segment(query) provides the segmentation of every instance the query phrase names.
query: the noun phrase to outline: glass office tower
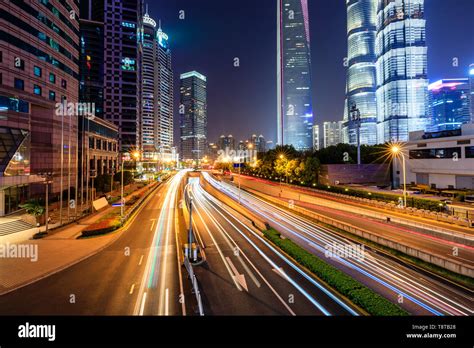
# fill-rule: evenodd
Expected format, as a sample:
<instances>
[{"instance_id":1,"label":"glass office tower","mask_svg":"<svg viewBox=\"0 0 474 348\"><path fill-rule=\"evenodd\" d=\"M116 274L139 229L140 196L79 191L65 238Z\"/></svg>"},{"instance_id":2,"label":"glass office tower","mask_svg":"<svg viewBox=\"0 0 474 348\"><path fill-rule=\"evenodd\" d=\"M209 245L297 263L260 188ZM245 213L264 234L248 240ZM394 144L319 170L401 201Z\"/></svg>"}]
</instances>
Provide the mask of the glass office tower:
<instances>
[{"instance_id":1,"label":"glass office tower","mask_svg":"<svg viewBox=\"0 0 474 348\"><path fill-rule=\"evenodd\" d=\"M429 107L431 119L429 131L434 132L460 129L463 124L470 123L471 119L470 114L470 91L468 78L461 78L459 79L445 79L437 81L429 85Z\"/></svg>"},{"instance_id":2,"label":"glass office tower","mask_svg":"<svg viewBox=\"0 0 474 348\"><path fill-rule=\"evenodd\" d=\"M346 96L344 112L344 141L353 145L357 145L357 123L351 119L350 110L355 104L359 110L361 120L360 135L360 140L361 144L373 145L377 144L377 125L376 84L376 69L375 64L376 60L375 49L375 45L377 17L377 0L346 0L347 14L348 53L347 60L348 67L347 74Z\"/></svg>"},{"instance_id":3,"label":"glass office tower","mask_svg":"<svg viewBox=\"0 0 474 348\"><path fill-rule=\"evenodd\" d=\"M195 71L185 73L180 75L181 84L180 93L180 156L183 161L190 161L196 164L205 156L207 147L207 78L203 75Z\"/></svg>"},{"instance_id":4,"label":"glass office tower","mask_svg":"<svg viewBox=\"0 0 474 348\"><path fill-rule=\"evenodd\" d=\"M157 23L146 13L143 20L142 82L141 86L142 90L141 147L145 159L163 159L163 154L171 154L173 143L173 75L171 63L171 51L169 45L167 34L163 32L160 24L157 29Z\"/></svg>"},{"instance_id":5,"label":"glass office tower","mask_svg":"<svg viewBox=\"0 0 474 348\"><path fill-rule=\"evenodd\" d=\"M312 136L313 119L312 102L311 73L310 44L308 7L307 0L278 0L277 53L277 73L278 107L277 116L278 144L291 145L300 150L312 149L313 145Z\"/></svg>"},{"instance_id":6,"label":"glass office tower","mask_svg":"<svg viewBox=\"0 0 474 348\"><path fill-rule=\"evenodd\" d=\"M395 1L379 0L378 6L376 47L377 61L376 65L377 73L377 113L378 119L377 130L379 143L390 141L407 141L409 132L426 129L428 121L428 95L426 29L426 21L424 17L424 0L401 0Z\"/></svg>"}]
</instances>

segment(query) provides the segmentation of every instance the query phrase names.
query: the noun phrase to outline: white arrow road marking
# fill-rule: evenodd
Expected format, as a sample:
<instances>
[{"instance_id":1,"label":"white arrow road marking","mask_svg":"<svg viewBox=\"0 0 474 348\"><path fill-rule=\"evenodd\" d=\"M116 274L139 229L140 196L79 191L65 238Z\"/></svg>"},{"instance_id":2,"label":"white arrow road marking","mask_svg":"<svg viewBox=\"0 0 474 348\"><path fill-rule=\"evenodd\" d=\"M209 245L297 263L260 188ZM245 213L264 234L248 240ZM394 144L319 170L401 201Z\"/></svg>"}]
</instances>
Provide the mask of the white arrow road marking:
<instances>
[{"instance_id":1,"label":"white arrow road marking","mask_svg":"<svg viewBox=\"0 0 474 348\"><path fill-rule=\"evenodd\" d=\"M229 257L226 257L226 259L231 269L234 274L234 278L248 293L248 289L244 274L239 274L238 270L236 268Z\"/></svg>"}]
</instances>

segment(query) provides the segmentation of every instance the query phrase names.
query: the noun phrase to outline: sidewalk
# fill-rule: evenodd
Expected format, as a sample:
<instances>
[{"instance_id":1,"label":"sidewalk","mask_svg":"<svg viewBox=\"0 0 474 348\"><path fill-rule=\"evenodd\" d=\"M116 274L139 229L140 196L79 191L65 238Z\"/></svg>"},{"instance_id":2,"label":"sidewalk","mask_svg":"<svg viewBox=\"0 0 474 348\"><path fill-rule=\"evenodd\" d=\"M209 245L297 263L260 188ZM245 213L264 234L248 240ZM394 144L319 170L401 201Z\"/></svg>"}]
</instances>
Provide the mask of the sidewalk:
<instances>
[{"instance_id":1,"label":"sidewalk","mask_svg":"<svg viewBox=\"0 0 474 348\"><path fill-rule=\"evenodd\" d=\"M124 230L119 230L118 232L92 238L84 239L77 239L83 230L103 216L111 212L116 207L108 207L102 211L86 217L77 222L52 231L48 236L42 239L34 240L30 240L16 244L0 239L0 296L19 287L27 285L58 272L79 262L99 252L120 237ZM30 251L29 257L17 258L1 256L2 248L21 249ZM149 185L133 192L140 193L148 189ZM37 260L35 262L31 256L36 251ZM129 195L126 199L127 200L133 195ZM35 228L35 234L39 229Z\"/></svg>"}]
</instances>

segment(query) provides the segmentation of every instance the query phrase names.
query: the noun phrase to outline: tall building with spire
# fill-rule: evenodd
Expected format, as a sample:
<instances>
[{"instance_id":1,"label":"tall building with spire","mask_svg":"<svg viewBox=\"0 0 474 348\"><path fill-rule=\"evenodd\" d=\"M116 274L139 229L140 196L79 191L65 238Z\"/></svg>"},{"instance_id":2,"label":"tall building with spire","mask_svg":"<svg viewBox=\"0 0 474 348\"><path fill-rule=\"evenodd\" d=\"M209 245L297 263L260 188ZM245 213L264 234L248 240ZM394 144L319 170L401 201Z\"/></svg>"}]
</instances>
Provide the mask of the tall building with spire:
<instances>
[{"instance_id":1,"label":"tall building with spire","mask_svg":"<svg viewBox=\"0 0 474 348\"><path fill-rule=\"evenodd\" d=\"M400 0L396 1L378 0L376 50L377 58L376 66L377 84L377 125L378 143L383 143L389 141L407 141L409 133L414 131L425 130L429 122L428 111L427 47L426 42L426 23L424 9L424 0Z\"/></svg>"},{"instance_id":2,"label":"tall building with spire","mask_svg":"<svg viewBox=\"0 0 474 348\"><path fill-rule=\"evenodd\" d=\"M377 115L376 92L376 65L375 44L377 24L377 4L378 0L346 0L347 12L347 30L348 50L347 63L348 65L346 87L346 96L344 112L344 142L354 145L357 145L357 133L358 121L352 119L350 111L355 104L360 113L360 144L375 145L377 142Z\"/></svg>"},{"instance_id":3,"label":"tall building with spire","mask_svg":"<svg viewBox=\"0 0 474 348\"><path fill-rule=\"evenodd\" d=\"M313 121L311 75L310 41L308 4L308 0L278 0L277 18L277 133L278 144L285 145L292 145L299 150L312 149L313 145L312 135Z\"/></svg>"},{"instance_id":4,"label":"tall building with spire","mask_svg":"<svg viewBox=\"0 0 474 348\"><path fill-rule=\"evenodd\" d=\"M142 116L140 120L140 148L143 153L144 160L162 160L169 157L172 152L173 142L173 76L171 54L168 35L164 33L161 27L161 20L157 26L157 22L148 15L148 8L143 18L142 48L143 46L141 70L142 81L141 85L142 111Z\"/></svg>"}]
</instances>

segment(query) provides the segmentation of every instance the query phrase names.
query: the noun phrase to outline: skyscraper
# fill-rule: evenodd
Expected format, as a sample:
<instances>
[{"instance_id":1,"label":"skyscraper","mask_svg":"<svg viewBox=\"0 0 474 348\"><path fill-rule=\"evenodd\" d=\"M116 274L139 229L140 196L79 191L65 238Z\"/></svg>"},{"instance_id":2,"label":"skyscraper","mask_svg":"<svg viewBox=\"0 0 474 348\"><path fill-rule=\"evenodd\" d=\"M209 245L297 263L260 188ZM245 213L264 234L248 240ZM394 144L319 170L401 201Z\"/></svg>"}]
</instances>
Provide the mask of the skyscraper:
<instances>
[{"instance_id":1,"label":"skyscraper","mask_svg":"<svg viewBox=\"0 0 474 348\"><path fill-rule=\"evenodd\" d=\"M170 155L172 151L173 141L173 75L171 63L171 51L169 45L167 34L161 30L161 22L157 29L157 22L151 18L146 12L143 18L143 45L141 73L142 79L141 90L142 104L142 115L140 124L141 142L140 147L143 152L144 159L158 159L163 160L165 155Z\"/></svg>"},{"instance_id":2,"label":"skyscraper","mask_svg":"<svg viewBox=\"0 0 474 348\"><path fill-rule=\"evenodd\" d=\"M139 148L139 127L141 115L141 90L140 86L141 80L140 72L141 54L141 42L139 32L143 15L143 0L129 0L125 1L105 0L99 0L104 2L104 110L104 118L119 126L119 138L121 151L126 152ZM94 0L94 6L98 3Z\"/></svg>"},{"instance_id":3,"label":"skyscraper","mask_svg":"<svg viewBox=\"0 0 474 348\"><path fill-rule=\"evenodd\" d=\"M278 0L277 21L277 112L278 145L291 145L300 150L311 149L313 145L312 140L313 113L312 104L310 44L308 5L307 0Z\"/></svg>"},{"instance_id":4,"label":"skyscraper","mask_svg":"<svg viewBox=\"0 0 474 348\"><path fill-rule=\"evenodd\" d=\"M377 130L379 143L390 141L407 141L409 132L420 130L425 130L428 123L428 110L427 106L428 92L427 66L426 23L424 16L424 0L399 0L395 1L379 0L378 6L376 47L377 61L376 65L377 73L377 115L378 119Z\"/></svg>"},{"instance_id":5,"label":"skyscraper","mask_svg":"<svg viewBox=\"0 0 474 348\"><path fill-rule=\"evenodd\" d=\"M357 144L357 125L356 121L351 119L350 110L355 104L360 113L360 144L376 145L377 141L377 115L376 92L376 66L375 43L377 24L377 0L346 0L347 12L347 27L348 43L346 95L344 114L344 138L346 142L353 145Z\"/></svg>"},{"instance_id":6,"label":"skyscraper","mask_svg":"<svg viewBox=\"0 0 474 348\"><path fill-rule=\"evenodd\" d=\"M315 151L319 151L321 148L320 129L320 126L318 125L314 125L313 128L313 150Z\"/></svg>"},{"instance_id":7,"label":"skyscraper","mask_svg":"<svg viewBox=\"0 0 474 348\"><path fill-rule=\"evenodd\" d=\"M323 148L325 148L336 145L342 143L343 122L341 121L337 121L339 122L324 122L323 125Z\"/></svg>"},{"instance_id":8,"label":"skyscraper","mask_svg":"<svg viewBox=\"0 0 474 348\"><path fill-rule=\"evenodd\" d=\"M429 107L431 120L428 131L432 132L460 129L463 124L470 123L471 119L470 114L470 99L469 78L462 78L460 79L445 79L437 81L429 85Z\"/></svg>"},{"instance_id":9,"label":"skyscraper","mask_svg":"<svg viewBox=\"0 0 474 348\"><path fill-rule=\"evenodd\" d=\"M470 95L470 107L471 123L474 123L474 64L471 64L469 68L469 75Z\"/></svg>"},{"instance_id":10,"label":"skyscraper","mask_svg":"<svg viewBox=\"0 0 474 348\"><path fill-rule=\"evenodd\" d=\"M180 79L181 84L180 91L180 155L182 160L186 161L190 160L198 163L205 155L207 147L207 78L198 72L194 71L181 74Z\"/></svg>"}]
</instances>

